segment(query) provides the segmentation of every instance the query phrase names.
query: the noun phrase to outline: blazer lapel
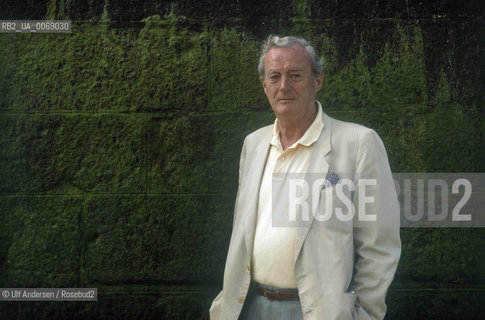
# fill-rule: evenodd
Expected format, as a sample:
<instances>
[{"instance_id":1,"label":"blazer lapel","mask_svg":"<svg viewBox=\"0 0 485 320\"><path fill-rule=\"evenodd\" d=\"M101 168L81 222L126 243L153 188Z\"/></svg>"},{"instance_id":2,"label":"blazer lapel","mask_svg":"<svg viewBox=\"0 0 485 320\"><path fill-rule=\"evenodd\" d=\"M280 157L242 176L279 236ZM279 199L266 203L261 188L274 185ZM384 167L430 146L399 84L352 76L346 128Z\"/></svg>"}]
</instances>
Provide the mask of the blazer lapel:
<instances>
[{"instance_id":1,"label":"blazer lapel","mask_svg":"<svg viewBox=\"0 0 485 320\"><path fill-rule=\"evenodd\" d=\"M331 125L332 127L331 119L325 114L323 114L324 127L318 140L316 141L312 152L308 170L308 173L321 175L322 179L326 177L329 169L329 165L324 157L331 151ZM298 229L295 246L295 264L296 262L306 237L312 224L314 219L313 215L310 216L311 221L302 225ZM320 195L321 189L319 193Z\"/></svg>"}]
</instances>

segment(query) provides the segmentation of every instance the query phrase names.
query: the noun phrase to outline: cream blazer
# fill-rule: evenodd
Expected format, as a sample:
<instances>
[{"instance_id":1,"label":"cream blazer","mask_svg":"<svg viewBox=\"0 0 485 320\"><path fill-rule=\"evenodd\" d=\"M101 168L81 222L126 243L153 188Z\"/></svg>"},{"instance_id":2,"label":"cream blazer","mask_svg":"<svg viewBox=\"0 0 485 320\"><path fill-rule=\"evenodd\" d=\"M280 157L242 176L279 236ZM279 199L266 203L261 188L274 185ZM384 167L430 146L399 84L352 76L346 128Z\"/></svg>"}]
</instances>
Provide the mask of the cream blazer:
<instances>
[{"instance_id":1,"label":"cream blazer","mask_svg":"<svg viewBox=\"0 0 485 320\"><path fill-rule=\"evenodd\" d=\"M365 197L374 197L374 203L366 205L366 214L375 214L378 221L359 224L355 219L346 222L331 218L327 222L313 221L298 229L296 241L294 267L304 320L363 319L382 319L386 312L385 296L395 273L401 250L399 231L399 206L385 148L379 136L372 130L360 125L336 120L323 113L324 128L312 151L309 172L319 173L325 178L331 169L342 178L352 179L356 186L359 179L377 179L377 185L366 189ZM214 300L210 309L210 320L237 320L240 313L251 282L251 265L259 189L273 131L273 124L257 130L246 137L240 158L239 183L234 215L233 229L225 267L222 290ZM358 207L358 194L362 191L357 188L353 192L353 204ZM332 203L339 205L338 199ZM327 192L325 187L320 194Z\"/></svg>"}]
</instances>

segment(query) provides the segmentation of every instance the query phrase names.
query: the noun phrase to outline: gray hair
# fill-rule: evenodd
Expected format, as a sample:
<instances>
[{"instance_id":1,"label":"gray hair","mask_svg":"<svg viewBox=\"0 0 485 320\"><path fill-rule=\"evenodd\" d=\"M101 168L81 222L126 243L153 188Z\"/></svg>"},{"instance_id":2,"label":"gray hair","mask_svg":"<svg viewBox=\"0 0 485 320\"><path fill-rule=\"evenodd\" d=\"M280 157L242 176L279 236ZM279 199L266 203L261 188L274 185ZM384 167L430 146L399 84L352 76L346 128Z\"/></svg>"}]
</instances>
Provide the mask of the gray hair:
<instances>
[{"instance_id":1,"label":"gray hair","mask_svg":"<svg viewBox=\"0 0 485 320\"><path fill-rule=\"evenodd\" d=\"M259 60L258 71L260 75L264 80L265 74L264 64L265 58L268 52L274 47L282 48L283 47L291 47L297 45L302 47L310 54L311 60L312 73L314 77L317 76L324 71L324 62L323 58L319 57L316 53L315 49L309 44L309 42L302 38L292 37L293 36L282 37L270 35L265 42L262 47L261 54Z\"/></svg>"}]
</instances>

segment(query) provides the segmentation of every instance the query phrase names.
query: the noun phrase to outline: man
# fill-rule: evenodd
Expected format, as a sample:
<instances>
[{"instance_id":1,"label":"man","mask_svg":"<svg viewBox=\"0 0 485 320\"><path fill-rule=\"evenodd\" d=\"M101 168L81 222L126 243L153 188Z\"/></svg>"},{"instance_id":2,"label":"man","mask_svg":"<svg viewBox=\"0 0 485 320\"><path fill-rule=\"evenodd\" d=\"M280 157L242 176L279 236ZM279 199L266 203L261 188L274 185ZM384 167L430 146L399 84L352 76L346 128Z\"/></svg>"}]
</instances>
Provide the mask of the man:
<instances>
[{"instance_id":1,"label":"man","mask_svg":"<svg viewBox=\"0 0 485 320\"><path fill-rule=\"evenodd\" d=\"M259 129L246 137L241 154L239 174L239 186L236 201L232 234L226 264L222 290L211 305L210 314L212 320L249 319L306 319L382 319L386 313L385 296L394 275L400 255L399 220L399 208L395 189L384 146L374 131L359 125L338 121L326 115L315 98L323 83L324 75L321 61L305 39L272 36L264 44L259 66L260 78L264 91L276 116L275 124ZM317 219L319 213L314 211L298 226L280 225L273 220L287 213L273 208L288 202L286 196L274 193L275 180L288 185L289 175L306 173L326 178L317 191L318 203L331 214L331 218ZM299 217L305 217L302 205ZM342 208L349 210L342 216ZM348 202L341 194L348 195ZM341 193L335 192L340 187Z\"/></svg>"}]
</instances>

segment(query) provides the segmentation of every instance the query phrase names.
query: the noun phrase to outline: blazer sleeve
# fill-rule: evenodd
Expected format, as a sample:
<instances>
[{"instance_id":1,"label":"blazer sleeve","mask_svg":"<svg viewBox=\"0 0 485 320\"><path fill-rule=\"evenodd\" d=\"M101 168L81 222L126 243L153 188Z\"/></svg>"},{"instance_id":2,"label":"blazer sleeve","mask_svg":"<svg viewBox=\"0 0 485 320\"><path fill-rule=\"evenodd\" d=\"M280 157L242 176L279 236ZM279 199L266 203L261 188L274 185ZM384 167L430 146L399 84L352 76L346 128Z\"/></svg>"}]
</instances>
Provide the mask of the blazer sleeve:
<instances>
[{"instance_id":1,"label":"blazer sleeve","mask_svg":"<svg viewBox=\"0 0 485 320\"><path fill-rule=\"evenodd\" d=\"M354 220L354 240L355 258L353 278L350 289L354 290L357 296L355 311L357 319L383 319L386 312L385 296L395 273L399 259L401 250L399 218L400 212L394 183L384 145L375 131L369 129L361 132L356 160L356 169L354 179L356 186L353 201L356 209Z\"/></svg>"}]
</instances>

